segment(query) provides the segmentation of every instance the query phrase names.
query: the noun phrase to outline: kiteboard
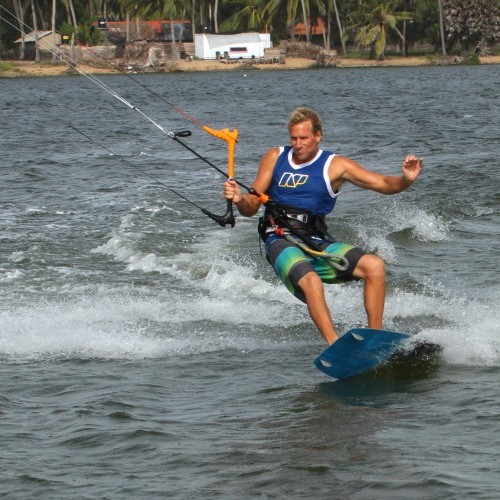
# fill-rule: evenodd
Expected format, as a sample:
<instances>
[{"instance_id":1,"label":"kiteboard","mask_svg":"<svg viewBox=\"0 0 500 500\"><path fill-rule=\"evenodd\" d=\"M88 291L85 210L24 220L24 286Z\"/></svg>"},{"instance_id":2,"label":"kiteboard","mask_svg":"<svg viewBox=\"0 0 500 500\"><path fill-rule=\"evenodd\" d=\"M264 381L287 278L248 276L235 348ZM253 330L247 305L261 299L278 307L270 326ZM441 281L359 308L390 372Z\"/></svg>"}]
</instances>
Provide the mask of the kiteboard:
<instances>
[{"instance_id":1,"label":"kiteboard","mask_svg":"<svg viewBox=\"0 0 500 500\"><path fill-rule=\"evenodd\" d=\"M336 380L340 380L362 374L376 368L389 359L411 335L384 330L362 328L350 329L314 360L315 366L322 372Z\"/></svg>"}]
</instances>

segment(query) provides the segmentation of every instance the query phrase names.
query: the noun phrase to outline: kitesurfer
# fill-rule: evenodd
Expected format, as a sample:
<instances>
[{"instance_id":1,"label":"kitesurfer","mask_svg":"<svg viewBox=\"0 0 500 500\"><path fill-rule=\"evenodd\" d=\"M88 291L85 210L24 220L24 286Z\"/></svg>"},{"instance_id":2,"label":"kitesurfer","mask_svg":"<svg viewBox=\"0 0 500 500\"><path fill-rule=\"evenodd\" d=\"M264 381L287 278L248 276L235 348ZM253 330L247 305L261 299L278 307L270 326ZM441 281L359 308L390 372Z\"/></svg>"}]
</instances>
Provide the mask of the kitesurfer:
<instances>
[{"instance_id":1,"label":"kitesurfer","mask_svg":"<svg viewBox=\"0 0 500 500\"><path fill-rule=\"evenodd\" d=\"M369 328L382 329L385 298L385 265L381 258L352 245L335 241L329 234L325 222L325 215L332 211L343 184L349 182L361 188L385 194L397 194L408 188L418 177L422 168L422 159L410 154L404 158L401 176L384 175L367 170L351 159L320 149L319 145L322 138L322 124L319 115L309 108L297 108L291 113L288 123L290 146L270 148L263 156L256 176L249 192L243 194L234 179L224 182L223 196L234 203L242 216L254 216L263 202L255 193L264 193L269 196L264 215L260 218L259 233L265 244L266 256L279 277L293 294L307 304L309 314L328 344L332 344L338 337L330 311L326 302L323 283L334 283L359 279L364 281L364 302ZM340 270L329 263L327 259L314 257L286 238L286 234L292 234L313 249L343 257L346 261L346 270Z\"/></svg>"}]
</instances>

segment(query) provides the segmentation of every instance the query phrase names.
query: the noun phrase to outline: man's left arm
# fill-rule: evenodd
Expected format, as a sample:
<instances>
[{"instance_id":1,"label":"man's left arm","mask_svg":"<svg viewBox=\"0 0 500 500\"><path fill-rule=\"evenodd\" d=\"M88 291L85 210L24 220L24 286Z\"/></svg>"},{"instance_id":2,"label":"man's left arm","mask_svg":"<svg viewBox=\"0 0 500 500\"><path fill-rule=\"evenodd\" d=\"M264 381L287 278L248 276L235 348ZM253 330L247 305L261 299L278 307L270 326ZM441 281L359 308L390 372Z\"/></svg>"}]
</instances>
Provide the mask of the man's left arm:
<instances>
[{"instance_id":1,"label":"man's left arm","mask_svg":"<svg viewBox=\"0 0 500 500\"><path fill-rule=\"evenodd\" d=\"M376 173L365 169L355 162L347 158L340 158L338 164L334 170L334 177L342 181L348 181L359 187L375 191L384 194L394 194L402 192L410 186L417 178L421 172L423 163L422 159L412 155L405 156L402 166L402 175L398 176L390 176Z\"/></svg>"}]
</instances>

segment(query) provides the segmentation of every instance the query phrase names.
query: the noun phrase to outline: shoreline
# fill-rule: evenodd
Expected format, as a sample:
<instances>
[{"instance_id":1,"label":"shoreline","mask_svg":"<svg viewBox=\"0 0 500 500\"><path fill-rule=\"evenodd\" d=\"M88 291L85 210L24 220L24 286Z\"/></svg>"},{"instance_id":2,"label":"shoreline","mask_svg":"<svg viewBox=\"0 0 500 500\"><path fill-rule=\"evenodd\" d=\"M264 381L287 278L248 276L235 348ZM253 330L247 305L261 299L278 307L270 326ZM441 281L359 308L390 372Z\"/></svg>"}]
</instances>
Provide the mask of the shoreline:
<instances>
[{"instance_id":1,"label":"shoreline","mask_svg":"<svg viewBox=\"0 0 500 500\"><path fill-rule=\"evenodd\" d=\"M274 71L318 68L323 69L369 67L404 67L448 65L460 65L460 62L455 62L451 57L441 62L439 58L433 59L426 56L412 56L408 57L392 56L381 61L353 58L344 58L338 57L335 64L326 68L322 66L318 66L316 60L287 57L284 64L274 63L262 64L252 63L248 60L240 60L236 61L194 60L189 61L183 60L169 61L164 65L158 68L145 68L141 71L136 68L130 72L139 73L158 73L220 71L251 70L267 70ZM0 61L7 64L7 69L0 69L0 77L32 77L55 76L77 74L78 71L61 62L52 63L47 61L36 63L32 61ZM79 64L78 67L82 72L96 74L118 74L123 72L110 66L105 68L103 65ZM480 57L480 64L500 64L500 56Z\"/></svg>"}]
</instances>

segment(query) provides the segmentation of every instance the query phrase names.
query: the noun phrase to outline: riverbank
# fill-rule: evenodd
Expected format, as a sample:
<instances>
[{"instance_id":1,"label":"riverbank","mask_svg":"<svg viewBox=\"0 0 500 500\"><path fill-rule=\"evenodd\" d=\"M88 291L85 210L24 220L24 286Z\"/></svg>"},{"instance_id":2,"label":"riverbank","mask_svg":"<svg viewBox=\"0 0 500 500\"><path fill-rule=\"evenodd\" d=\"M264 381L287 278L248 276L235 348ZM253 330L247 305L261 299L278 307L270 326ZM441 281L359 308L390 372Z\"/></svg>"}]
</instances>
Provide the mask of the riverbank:
<instances>
[{"instance_id":1,"label":"riverbank","mask_svg":"<svg viewBox=\"0 0 500 500\"><path fill-rule=\"evenodd\" d=\"M273 63L261 64L252 64L247 60L232 61L194 60L189 61L185 60L170 61L165 65L158 68L146 68L145 71L152 72L189 72L212 71L231 71L244 69L253 70L291 70L312 68L318 66L315 60L300 58L286 58L284 64ZM49 62L36 63L32 61L0 61L0 77L29 77L65 75L75 71L62 62L53 63ZM459 62L451 59L444 61L425 56L397 57L388 57L383 61L377 61L368 59L346 58L337 58L335 66L339 68L356 67L425 66L440 64L458 64ZM96 74L107 74L120 72L111 66L100 65L96 66L83 64L78 66L80 71ZM490 56L480 58L480 64L500 64L500 56ZM130 71L138 71L133 68L129 68Z\"/></svg>"}]
</instances>

